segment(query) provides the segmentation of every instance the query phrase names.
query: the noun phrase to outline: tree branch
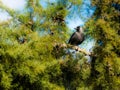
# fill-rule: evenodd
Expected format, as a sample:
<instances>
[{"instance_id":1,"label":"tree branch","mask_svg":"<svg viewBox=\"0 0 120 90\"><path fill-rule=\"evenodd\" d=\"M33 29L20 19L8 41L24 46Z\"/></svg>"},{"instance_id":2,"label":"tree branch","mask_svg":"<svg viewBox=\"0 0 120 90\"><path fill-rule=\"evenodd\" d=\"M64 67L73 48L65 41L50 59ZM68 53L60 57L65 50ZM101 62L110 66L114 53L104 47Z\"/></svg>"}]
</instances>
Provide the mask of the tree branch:
<instances>
[{"instance_id":1,"label":"tree branch","mask_svg":"<svg viewBox=\"0 0 120 90\"><path fill-rule=\"evenodd\" d=\"M65 44L63 44L57 43L53 45L55 46L59 46L59 48L70 48L80 52L86 55L93 56L94 56L92 52L89 52L84 49L77 46L72 45L68 44L63 43Z\"/></svg>"}]
</instances>

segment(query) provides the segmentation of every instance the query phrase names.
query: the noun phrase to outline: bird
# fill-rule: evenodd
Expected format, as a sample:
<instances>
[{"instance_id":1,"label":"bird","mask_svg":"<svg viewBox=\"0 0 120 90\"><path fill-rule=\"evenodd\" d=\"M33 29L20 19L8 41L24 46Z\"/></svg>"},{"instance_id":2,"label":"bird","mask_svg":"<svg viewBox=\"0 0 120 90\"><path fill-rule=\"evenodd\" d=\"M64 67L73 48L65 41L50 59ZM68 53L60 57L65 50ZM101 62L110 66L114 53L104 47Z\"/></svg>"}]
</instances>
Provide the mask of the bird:
<instances>
[{"instance_id":1,"label":"bird","mask_svg":"<svg viewBox=\"0 0 120 90\"><path fill-rule=\"evenodd\" d=\"M78 26L74 29L77 31L73 33L70 38L68 42L68 44L74 45L77 46L81 44L84 40L84 35L82 27Z\"/></svg>"}]
</instances>

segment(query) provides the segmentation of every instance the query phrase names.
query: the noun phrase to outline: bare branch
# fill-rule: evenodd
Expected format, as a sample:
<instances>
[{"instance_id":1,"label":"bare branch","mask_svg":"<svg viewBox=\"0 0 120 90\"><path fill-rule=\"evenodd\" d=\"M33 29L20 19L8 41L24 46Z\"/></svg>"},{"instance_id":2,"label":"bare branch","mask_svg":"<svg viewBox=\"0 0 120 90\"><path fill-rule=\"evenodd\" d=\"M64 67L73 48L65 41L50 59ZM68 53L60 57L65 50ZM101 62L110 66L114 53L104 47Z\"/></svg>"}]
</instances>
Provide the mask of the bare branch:
<instances>
[{"instance_id":1,"label":"bare branch","mask_svg":"<svg viewBox=\"0 0 120 90\"><path fill-rule=\"evenodd\" d=\"M77 46L72 45L68 44L63 43L65 44L63 44L57 43L53 45L56 46L56 45L60 47L58 48L70 48L80 52L86 55L93 56L92 52L89 52L84 49Z\"/></svg>"}]
</instances>

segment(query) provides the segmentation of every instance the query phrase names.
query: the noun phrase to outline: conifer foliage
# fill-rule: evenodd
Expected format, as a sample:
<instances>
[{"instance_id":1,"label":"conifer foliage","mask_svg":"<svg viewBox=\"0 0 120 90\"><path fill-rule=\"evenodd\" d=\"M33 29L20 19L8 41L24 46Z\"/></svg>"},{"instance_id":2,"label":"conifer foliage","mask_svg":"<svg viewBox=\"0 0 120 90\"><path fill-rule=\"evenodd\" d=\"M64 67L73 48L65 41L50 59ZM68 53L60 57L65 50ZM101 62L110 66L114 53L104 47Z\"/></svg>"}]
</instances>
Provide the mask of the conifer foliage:
<instances>
[{"instance_id":1,"label":"conifer foliage","mask_svg":"<svg viewBox=\"0 0 120 90\"><path fill-rule=\"evenodd\" d=\"M92 61L91 64L91 77L89 78L90 82L89 81L91 88L92 86L92 90L119 90L120 88L120 52L120 36L119 32L120 28L120 1L118 0L92 0L92 4L96 7L96 10L93 16L86 24L86 28L89 29L89 35L91 35L94 39L96 41L96 45L94 47L94 52L95 56L94 56Z\"/></svg>"},{"instance_id":2,"label":"conifer foliage","mask_svg":"<svg viewBox=\"0 0 120 90\"><path fill-rule=\"evenodd\" d=\"M86 56L82 53L67 53L68 49L69 48L60 46L68 41L69 32L65 18L70 14L71 7L74 6L78 8L78 12L80 9L80 5L82 4L82 0L55 0L55 2L49 2L52 0L45 0L47 4L45 8L40 4L40 0L26 0L26 6L22 12L16 11L9 8L5 6L0 2L0 9L1 9L8 13L11 18L6 21L0 22L0 90L120 90L120 39L119 41L120 35L120 0L92 0L92 5L96 7L94 15L87 21L85 25L88 36L92 37L96 43L93 49L93 53L91 57L91 62L88 62L84 56Z\"/></svg>"},{"instance_id":3,"label":"conifer foliage","mask_svg":"<svg viewBox=\"0 0 120 90\"><path fill-rule=\"evenodd\" d=\"M69 14L68 9L69 5L79 5L81 4L81 0L57 0L53 3L49 2L49 0L46 0L47 5L46 9L42 7L39 0L27 0L26 2L26 6L22 13L18 11L12 10L1 3L0 4L0 8L5 11L9 14L11 18L10 19L6 21L0 22L0 90L63 90L68 89L73 90L77 89L80 85L82 79L82 78L86 79L87 78L87 74L89 75L89 73L84 73L86 76L82 76L82 73L85 72L83 67L79 60L83 63L82 59L83 56L77 55L81 58L76 58L76 60L75 61L72 55L65 55L65 50L63 47L62 49L56 46L57 43L66 43L68 35L68 28L66 25L65 19L68 14ZM90 71L88 67L86 70ZM64 58L65 56L64 61L63 60L63 56ZM83 71L79 71L83 69Z\"/></svg>"}]
</instances>

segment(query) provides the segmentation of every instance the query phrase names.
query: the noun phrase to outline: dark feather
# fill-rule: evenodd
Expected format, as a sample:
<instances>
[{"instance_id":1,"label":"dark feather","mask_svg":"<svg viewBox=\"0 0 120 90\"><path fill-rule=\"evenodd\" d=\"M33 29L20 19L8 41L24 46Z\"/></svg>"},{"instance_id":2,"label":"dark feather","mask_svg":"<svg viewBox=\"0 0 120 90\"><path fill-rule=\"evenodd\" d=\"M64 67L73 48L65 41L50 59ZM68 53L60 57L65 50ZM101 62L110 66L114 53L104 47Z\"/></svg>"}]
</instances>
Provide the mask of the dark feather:
<instances>
[{"instance_id":1,"label":"dark feather","mask_svg":"<svg viewBox=\"0 0 120 90\"><path fill-rule=\"evenodd\" d=\"M84 34L81 32L75 31L77 32L74 32L70 38L68 43L72 45L80 45L84 40Z\"/></svg>"}]
</instances>

